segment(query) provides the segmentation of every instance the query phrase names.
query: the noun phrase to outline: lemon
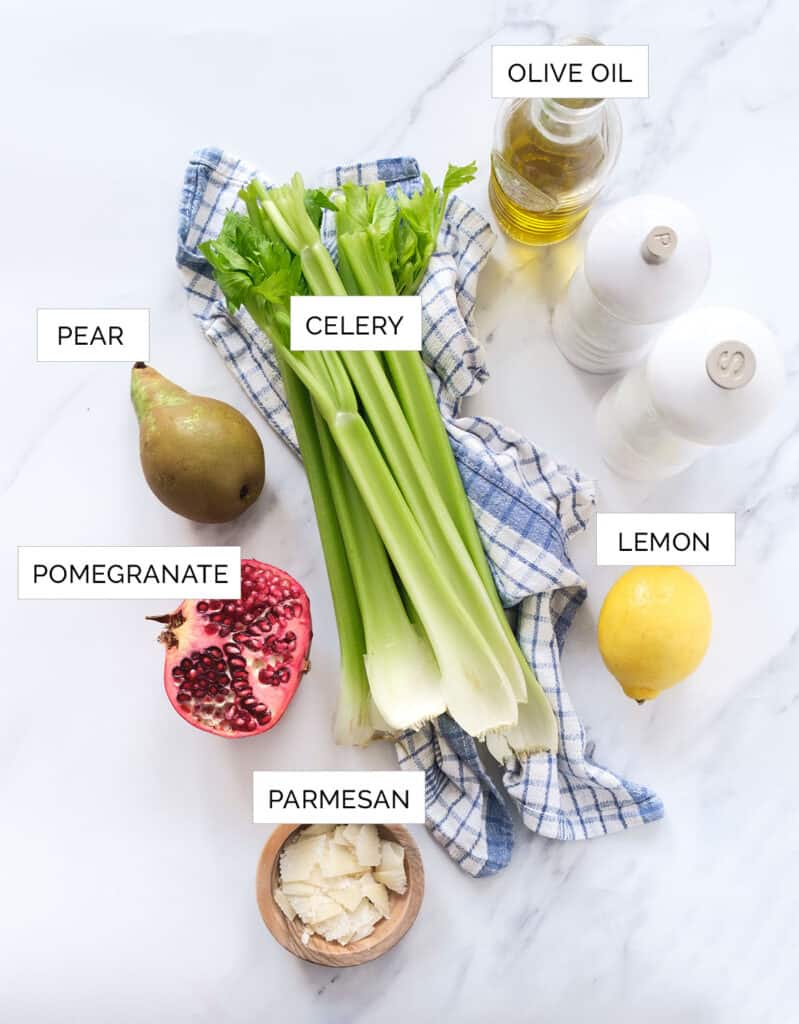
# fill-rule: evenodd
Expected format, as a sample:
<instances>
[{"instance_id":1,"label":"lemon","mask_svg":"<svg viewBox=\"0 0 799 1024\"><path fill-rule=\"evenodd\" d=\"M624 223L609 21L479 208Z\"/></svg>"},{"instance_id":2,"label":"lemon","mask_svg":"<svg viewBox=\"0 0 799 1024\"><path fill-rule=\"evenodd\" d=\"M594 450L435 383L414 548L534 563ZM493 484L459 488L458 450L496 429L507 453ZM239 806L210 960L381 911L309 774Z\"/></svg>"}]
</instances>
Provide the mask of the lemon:
<instances>
[{"instance_id":1,"label":"lemon","mask_svg":"<svg viewBox=\"0 0 799 1024\"><path fill-rule=\"evenodd\" d=\"M711 634L711 610L705 591L694 575L678 567L647 566L630 569L615 582L606 596L598 620L598 645L605 664L628 696L640 702L656 697L661 691L678 683L695 671L706 653Z\"/></svg>"}]
</instances>

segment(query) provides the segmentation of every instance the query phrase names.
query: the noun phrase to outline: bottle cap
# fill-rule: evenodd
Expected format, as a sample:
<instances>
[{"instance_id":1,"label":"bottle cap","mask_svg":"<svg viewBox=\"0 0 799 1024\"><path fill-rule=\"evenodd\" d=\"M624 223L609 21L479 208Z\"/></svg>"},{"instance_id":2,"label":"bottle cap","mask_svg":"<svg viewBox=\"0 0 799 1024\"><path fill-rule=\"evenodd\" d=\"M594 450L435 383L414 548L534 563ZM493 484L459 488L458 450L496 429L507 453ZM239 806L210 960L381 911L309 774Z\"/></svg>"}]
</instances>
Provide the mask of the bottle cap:
<instances>
[{"instance_id":1,"label":"bottle cap","mask_svg":"<svg viewBox=\"0 0 799 1024\"><path fill-rule=\"evenodd\" d=\"M629 323L648 324L670 319L688 309L702 292L710 272L710 250L708 241L695 215L682 203L669 197L656 195L639 195L615 204L597 222L587 240L584 265L586 277L593 293L605 309L614 316Z\"/></svg>"},{"instance_id":2,"label":"bottle cap","mask_svg":"<svg viewBox=\"0 0 799 1024\"><path fill-rule=\"evenodd\" d=\"M766 326L748 313L731 307L706 307L683 314L664 328L657 338L645 365L646 382L654 406L668 428L680 437L698 444L711 445L731 443L747 434L772 411L781 396L784 384L784 364L775 338Z\"/></svg>"}]
</instances>

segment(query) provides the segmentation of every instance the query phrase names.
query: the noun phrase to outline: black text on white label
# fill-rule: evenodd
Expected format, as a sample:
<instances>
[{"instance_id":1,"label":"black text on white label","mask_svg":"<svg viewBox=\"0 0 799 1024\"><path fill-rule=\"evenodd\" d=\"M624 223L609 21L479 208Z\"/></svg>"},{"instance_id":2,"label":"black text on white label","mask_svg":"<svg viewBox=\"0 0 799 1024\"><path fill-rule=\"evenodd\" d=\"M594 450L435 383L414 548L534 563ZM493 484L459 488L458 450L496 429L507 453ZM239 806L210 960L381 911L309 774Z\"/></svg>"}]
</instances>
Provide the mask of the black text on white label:
<instances>
[{"instance_id":1,"label":"black text on white label","mask_svg":"<svg viewBox=\"0 0 799 1024\"><path fill-rule=\"evenodd\" d=\"M419 351L421 347L421 300L419 296L292 296L291 301L291 351Z\"/></svg>"},{"instance_id":2,"label":"black text on white label","mask_svg":"<svg viewBox=\"0 0 799 1024\"><path fill-rule=\"evenodd\" d=\"M722 566L735 564L735 513L598 513L597 518L597 564L610 566L641 565L711 565Z\"/></svg>"},{"instance_id":3,"label":"black text on white label","mask_svg":"<svg viewBox=\"0 0 799 1024\"><path fill-rule=\"evenodd\" d=\"M649 96L648 45L494 45L492 49L492 95L496 98L553 97L567 99L644 98Z\"/></svg>"},{"instance_id":4,"label":"black text on white label","mask_svg":"<svg viewBox=\"0 0 799 1024\"><path fill-rule=\"evenodd\" d=\"M37 360L43 362L132 362L149 360L149 309L37 309Z\"/></svg>"},{"instance_id":5,"label":"black text on white label","mask_svg":"<svg viewBox=\"0 0 799 1024\"><path fill-rule=\"evenodd\" d=\"M98 599L167 598L178 601L189 598L239 598L241 585L240 547L188 547L19 547L18 552L18 595L20 599Z\"/></svg>"},{"instance_id":6,"label":"black text on white label","mask_svg":"<svg viewBox=\"0 0 799 1024\"><path fill-rule=\"evenodd\" d=\"M425 823L425 783L423 771L253 771L253 823L345 824L378 823Z\"/></svg>"}]
</instances>

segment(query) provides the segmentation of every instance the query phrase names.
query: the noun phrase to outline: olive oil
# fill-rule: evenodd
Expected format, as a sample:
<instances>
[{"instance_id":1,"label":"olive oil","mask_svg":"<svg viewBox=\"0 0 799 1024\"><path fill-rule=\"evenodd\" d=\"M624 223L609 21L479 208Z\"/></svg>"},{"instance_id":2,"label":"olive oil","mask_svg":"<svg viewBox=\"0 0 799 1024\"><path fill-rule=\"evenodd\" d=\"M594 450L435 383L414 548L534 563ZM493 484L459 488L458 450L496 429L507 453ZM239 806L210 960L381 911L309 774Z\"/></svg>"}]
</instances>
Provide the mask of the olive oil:
<instances>
[{"instance_id":1,"label":"olive oil","mask_svg":"<svg viewBox=\"0 0 799 1024\"><path fill-rule=\"evenodd\" d=\"M512 238L529 245L546 245L566 239L577 229L608 178L618 155L621 136L620 120L615 107L607 101L587 99L525 99L509 101L501 112L492 156L489 195L493 211L502 229Z\"/></svg>"}]
</instances>

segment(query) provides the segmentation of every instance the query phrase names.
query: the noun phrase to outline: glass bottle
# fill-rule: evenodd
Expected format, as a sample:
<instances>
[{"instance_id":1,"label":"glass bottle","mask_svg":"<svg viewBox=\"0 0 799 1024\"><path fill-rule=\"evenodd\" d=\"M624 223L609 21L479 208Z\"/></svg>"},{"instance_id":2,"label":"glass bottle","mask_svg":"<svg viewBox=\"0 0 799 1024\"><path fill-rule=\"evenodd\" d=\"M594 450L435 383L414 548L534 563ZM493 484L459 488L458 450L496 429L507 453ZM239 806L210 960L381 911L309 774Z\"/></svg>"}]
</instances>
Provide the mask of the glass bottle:
<instances>
[{"instance_id":1,"label":"glass bottle","mask_svg":"<svg viewBox=\"0 0 799 1024\"><path fill-rule=\"evenodd\" d=\"M585 99L526 98L506 100L498 116L492 153L489 195L494 213L502 229L515 240L531 245L546 245L566 239L576 230L606 182L617 160L622 138L621 120L616 106L611 100Z\"/></svg>"}]
</instances>

